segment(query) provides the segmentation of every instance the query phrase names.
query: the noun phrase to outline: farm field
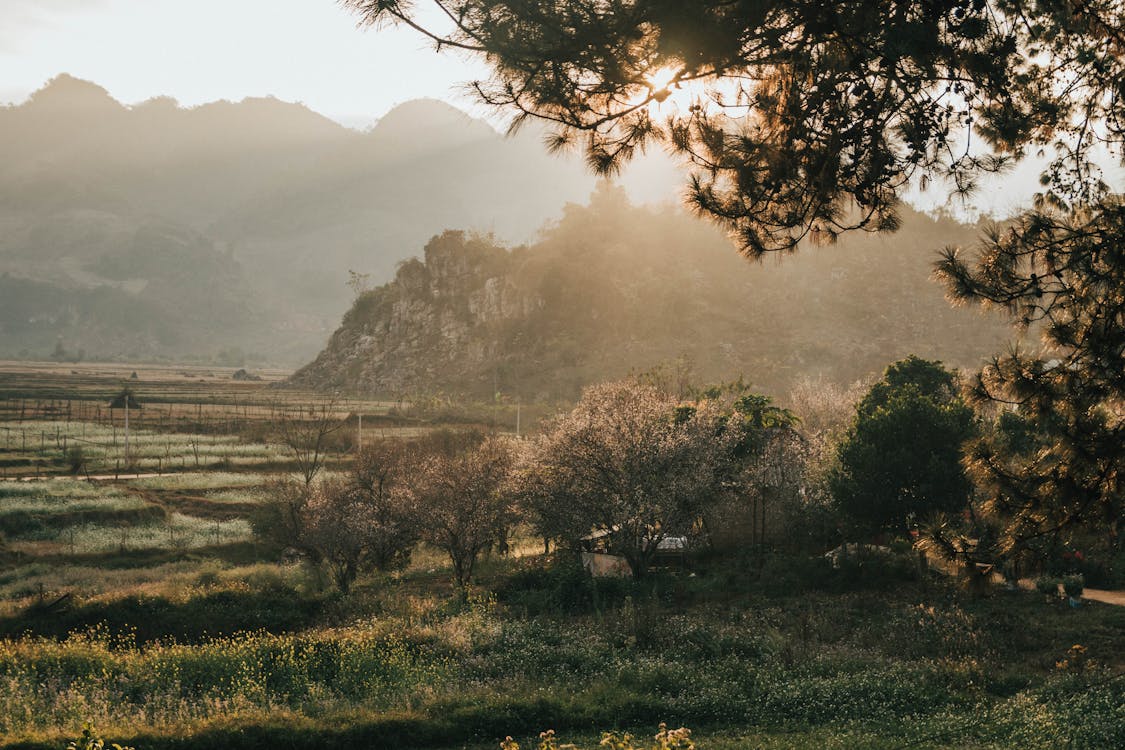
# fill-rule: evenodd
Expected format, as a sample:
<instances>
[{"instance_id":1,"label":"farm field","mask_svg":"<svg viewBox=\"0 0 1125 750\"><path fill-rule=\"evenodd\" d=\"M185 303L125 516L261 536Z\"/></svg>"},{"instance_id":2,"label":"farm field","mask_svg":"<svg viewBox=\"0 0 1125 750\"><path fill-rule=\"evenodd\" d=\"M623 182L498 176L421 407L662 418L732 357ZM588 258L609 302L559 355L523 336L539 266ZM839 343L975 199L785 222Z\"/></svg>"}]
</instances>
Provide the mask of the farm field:
<instances>
[{"instance_id":1,"label":"farm field","mask_svg":"<svg viewBox=\"0 0 1125 750\"><path fill-rule=\"evenodd\" d=\"M534 748L540 730L555 729L561 738L594 748L602 730L617 729L651 737L660 722L691 727L699 748L1110 747L1125 745L1125 608L1087 602L1075 609L1027 591L974 597L944 579L827 570L807 559L755 555L721 562L700 558L689 571L662 571L641 582L590 578L565 555L543 555L541 540L518 528L508 555L486 555L470 590L456 593L444 554L422 545L399 572L361 576L346 595L334 588L323 571L256 537L252 522L275 480L296 468L286 448L271 438L270 419L279 413L267 381L235 386L216 376L210 418L198 419L207 390L139 372L133 384L146 414L133 430L128 464L118 422L77 418L117 392L121 370L103 378L52 370L28 372L0 367L5 429L41 437L0 444L9 472L0 495L0 748L63 748L90 721L107 740L139 748L318 748L351 745L394 748L495 748L507 734ZM392 404L354 401L338 407L340 420L359 410L372 417L363 438L413 436L436 425L378 424ZM328 453L327 472L346 471L354 448L352 422ZM280 400L297 412L323 401L315 395L284 391ZM72 474L65 453L79 443L89 465ZM58 415L60 401L70 403L71 420Z\"/></svg>"},{"instance_id":2,"label":"farm field","mask_svg":"<svg viewBox=\"0 0 1125 750\"><path fill-rule=\"evenodd\" d=\"M269 370L253 374L258 380L235 380L233 368L107 364L83 365L0 362L0 479L56 476L76 473L71 455L82 456L81 473L96 475L179 472L204 469L210 471L233 467L241 471L256 466L274 470L287 468L283 447L269 442L270 426L283 419L303 419L311 411L330 410L332 417L352 420L346 438L359 440L357 414L368 420L361 432L369 438L416 434L425 428L387 417L393 408L401 411L407 404L327 396L317 393L275 387L287 373ZM111 408L111 402L127 387L141 406L129 410L129 434L126 446L125 408Z\"/></svg>"}]
</instances>

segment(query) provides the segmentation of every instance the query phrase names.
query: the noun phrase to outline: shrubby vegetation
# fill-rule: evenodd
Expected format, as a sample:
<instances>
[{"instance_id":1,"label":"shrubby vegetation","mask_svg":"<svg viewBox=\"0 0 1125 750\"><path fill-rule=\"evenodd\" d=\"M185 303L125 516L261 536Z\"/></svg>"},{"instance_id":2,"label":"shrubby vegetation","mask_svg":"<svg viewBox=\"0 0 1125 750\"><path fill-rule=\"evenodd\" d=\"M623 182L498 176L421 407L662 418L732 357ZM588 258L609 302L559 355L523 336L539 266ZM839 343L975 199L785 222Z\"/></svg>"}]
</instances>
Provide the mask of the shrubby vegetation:
<instances>
[{"instance_id":1,"label":"shrubby vegetation","mask_svg":"<svg viewBox=\"0 0 1125 750\"><path fill-rule=\"evenodd\" d=\"M1036 439L1033 450L1014 449L985 430L965 462L983 501L970 510L971 528L939 521L928 526L929 547L949 555L1014 562L1022 555L1042 557L1074 535L1100 535L1111 556L1121 550L1123 350L1125 202L1104 174L1103 161L1125 157L1122 28L1125 6L1120 0L1030 4L985 0L947 3L845 2L831 8L801 0L769 5L700 2L671 6L663 0L609 0L591 7L546 13L531 4L458 0L438 3L450 23L433 25L417 4L347 1L366 23L406 24L443 48L478 58L491 72L471 87L480 101L510 116L513 129L537 118L552 128L549 149L580 148L594 171L610 176L655 142L681 155L690 174L687 199L722 228L747 257L796 250L804 241L826 245L855 230L895 232L906 192L935 180L962 197L977 189L979 181L1035 154L1054 153L1039 167L1041 192L1002 229L989 227L973 249L947 245L935 267L954 300L1004 309L1021 332L1033 327L1043 340L1039 350L1012 348L976 374L970 393L977 406L1018 410ZM915 399L895 408L920 419L927 405ZM936 499L946 491L933 486L913 489ZM958 429L956 415L948 414L944 429ZM841 493L856 495L842 478ZM857 447L848 461L863 460Z\"/></svg>"},{"instance_id":2,"label":"shrubby vegetation","mask_svg":"<svg viewBox=\"0 0 1125 750\"><path fill-rule=\"evenodd\" d=\"M305 554L310 563L327 565L337 586L345 593L360 572L376 569L386 572L406 564L415 546L423 540L448 555L458 587L469 583L477 560L484 550L503 546L517 515L509 483L515 448L508 439L471 432L457 433L446 431L424 438L402 441L382 440L358 453L348 474L314 482L282 481L272 484L270 495L253 517L259 534L282 546L289 546Z\"/></svg>"},{"instance_id":3,"label":"shrubby vegetation","mask_svg":"<svg viewBox=\"0 0 1125 750\"><path fill-rule=\"evenodd\" d=\"M1074 737L1078 747L1112 747L1121 741L1121 681L1105 682L1101 668L1072 677L1055 666L1081 631L1093 662L1113 657L1122 622L1120 609L1091 610L1077 620L1068 609L1044 611L1036 600L950 601L944 591L933 604L920 604L905 592L766 597L725 594L714 601L706 579L665 579L658 597L647 604L640 589L586 617L564 606L543 617L523 619L480 596L453 608L422 593L427 577L417 574L377 596L382 613L346 627L317 627L290 634L255 633L178 643L165 639L139 648L130 637L95 628L60 640L28 638L0 643L0 731L11 737L40 736L92 720L133 744L165 727L183 727L190 747L223 744L230 727L260 727L262 740L288 732L294 746L310 746L331 737L442 747L478 739L482 744L547 725L570 732L643 725L659 714L718 735L741 726L781 732L844 731L859 724L900 741L935 734L950 744L989 739L1002 745L1021 737L1029 747L1049 747L1058 737ZM500 567L488 581L495 586L508 574Z\"/></svg>"},{"instance_id":4,"label":"shrubby vegetation","mask_svg":"<svg viewBox=\"0 0 1125 750\"><path fill-rule=\"evenodd\" d=\"M550 423L532 445L520 477L522 495L539 533L572 546L594 530L612 536L611 549L625 558L635 578L644 577L659 546L666 538L692 536L703 513L726 492L736 475L735 451L745 439L741 415L724 414L713 400L685 402L650 385L623 381L589 388L574 410Z\"/></svg>"},{"instance_id":5,"label":"shrubby vegetation","mask_svg":"<svg viewBox=\"0 0 1125 750\"><path fill-rule=\"evenodd\" d=\"M1090 143L1122 149L1120 0L1073 3L837 3L732 3L609 2L568 4L445 2L452 31L434 41L485 57L496 73L476 91L517 118L543 115L560 127L551 145L564 148L581 132L591 166L609 175L646 143L662 139L696 163L690 196L753 257L860 228L895 230L901 193L914 177L947 179L963 193L976 177L1048 145L1057 146L1034 210L986 236L972 258L950 249L937 268L956 298L1004 307L1019 326L1044 333L1042 352L1004 354L969 380L967 401L951 372L917 357L893 363L850 410L840 393L800 400L810 413L789 414L740 386L698 390L634 381L596 385L528 442L467 431L381 445L345 462L344 418L327 402L281 417L255 441L190 433L178 444L154 430L140 431L125 464L176 462L198 468L293 467L301 479L268 487L255 519L262 548L248 538L244 507L174 490L142 488L142 508L94 491L96 508L47 496L8 515L6 555L22 572L26 555L108 568L190 561L198 524L215 530L210 568L171 583L138 574L124 591L86 597L26 587L13 596L0 643L0 732L43 747L91 719L129 741L198 746L464 746L550 726L561 732L615 729L602 745L633 746L628 729L664 719L738 742L748 726L785 744L1125 747L1121 609L1079 600L1093 575L1121 575L1122 202L1097 175ZM624 235L641 248L673 223L625 220L619 193L601 190L596 211L570 211L538 248L508 252L483 238L450 231L428 244L426 263L405 263L393 285L362 293L314 378L321 385L393 376L365 368L364 347L392 308L417 308L451 342L441 368L496 395L552 354L550 376L531 385L569 394L590 380L588 349L622 367L634 334L674 322L673 340L695 339L725 301L722 264L679 291L676 277L603 248ZM52 463L62 470L119 460L114 433L74 454L56 423ZM726 333L753 333L790 355L799 336L765 311ZM713 90L659 124L651 109L694 80L735 88L728 98ZM428 373L436 330L420 326L398 331L413 373ZM596 543L627 562L632 577L596 580L581 564ZM351 2L370 21L420 23L413 3ZM653 276L666 317L616 279ZM163 520L135 530L145 549L130 549L125 516L142 510ZM470 298L483 287L494 317L477 327ZM662 730L656 746L691 745L683 732ZM305 566L266 562L284 547L304 558ZM1021 577L1042 572L1037 595L1018 592ZM959 151L969 130L985 137L984 150ZM994 563L1014 589L996 599ZM532 556L543 536L556 543L554 556ZM317 575L327 569L339 591L326 593ZM790 360L769 358L776 376ZM937 553L928 569L918 551Z\"/></svg>"},{"instance_id":6,"label":"shrubby vegetation","mask_svg":"<svg viewBox=\"0 0 1125 750\"><path fill-rule=\"evenodd\" d=\"M588 388L574 408L542 424L539 432L523 443L466 431L371 445L356 459L349 473L331 479L278 485L259 513L259 530L276 542L303 552L309 561L328 566L339 589L346 591L363 570L393 570L422 541L448 555L459 587L470 583L477 558L492 550L504 553L512 529L527 523L543 541L571 550L592 544L623 559L636 579L646 576L663 544L695 558L754 557L759 576L779 553L795 557L791 567L807 566L805 557L829 553L833 567L855 554L861 559L889 546L901 553L917 543L967 571L977 562L996 562L987 541L998 537L975 508L973 487L962 466L962 447L982 431L1006 435L1007 441L1030 440L1019 417L1005 411L996 418L976 414L961 398L958 376L938 363L911 356L889 366L880 381L845 392L824 384L804 384L793 396L798 412L781 409L740 382L698 389L658 373ZM1079 550L1060 573L1099 573ZM1096 554L1105 571L1114 570L1112 547ZM1027 562L1034 569L1058 567L1042 557ZM959 542L935 545L935 529Z\"/></svg>"},{"instance_id":7,"label":"shrubby vegetation","mask_svg":"<svg viewBox=\"0 0 1125 750\"><path fill-rule=\"evenodd\" d=\"M509 531L517 519L517 513L509 482L515 451L509 440L502 437L486 437L479 441L473 440L466 446L445 446L443 450L434 451L420 464L414 485L420 535L424 540L447 555L452 566L453 578L458 587L464 588L472 578L479 555L494 546L505 550Z\"/></svg>"}]
</instances>

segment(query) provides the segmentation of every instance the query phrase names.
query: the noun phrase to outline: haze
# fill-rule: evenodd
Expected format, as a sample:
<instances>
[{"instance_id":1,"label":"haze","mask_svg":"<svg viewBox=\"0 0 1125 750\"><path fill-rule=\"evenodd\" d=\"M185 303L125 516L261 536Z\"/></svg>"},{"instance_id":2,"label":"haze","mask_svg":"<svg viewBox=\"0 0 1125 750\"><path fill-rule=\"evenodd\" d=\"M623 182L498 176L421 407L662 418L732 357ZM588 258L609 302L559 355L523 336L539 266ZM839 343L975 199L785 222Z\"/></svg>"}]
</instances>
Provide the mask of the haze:
<instances>
[{"instance_id":1,"label":"haze","mask_svg":"<svg viewBox=\"0 0 1125 750\"><path fill-rule=\"evenodd\" d=\"M170 96L187 108L219 100L239 101L247 97L272 96L287 102L298 102L350 128L365 129L398 104L420 98L441 99L479 118L490 114L465 92L465 83L488 76L486 68L477 61L448 51L438 54L419 34L404 28L357 29L357 18L331 0L198 0L187 5L167 0L6 0L0 8L0 103L18 104L60 72L96 82L122 103L136 104L154 97ZM944 207L965 220L975 220L980 214L1006 216L1025 206L1036 189L1040 164L1029 161L1002 179L983 181L981 190L967 202ZM927 211L943 209L947 196L937 189L907 194L908 203ZM1107 170L1112 183L1122 184L1122 170L1114 165ZM662 191L663 199L675 191Z\"/></svg>"},{"instance_id":2,"label":"haze","mask_svg":"<svg viewBox=\"0 0 1125 750\"><path fill-rule=\"evenodd\" d=\"M0 0L0 750L322 750L345 747L409 750L711 750L917 747L1125 749L1125 195L1125 35L1125 0L1076 2L805 0ZM954 203L944 174L969 196Z\"/></svg>"}]
</instances>

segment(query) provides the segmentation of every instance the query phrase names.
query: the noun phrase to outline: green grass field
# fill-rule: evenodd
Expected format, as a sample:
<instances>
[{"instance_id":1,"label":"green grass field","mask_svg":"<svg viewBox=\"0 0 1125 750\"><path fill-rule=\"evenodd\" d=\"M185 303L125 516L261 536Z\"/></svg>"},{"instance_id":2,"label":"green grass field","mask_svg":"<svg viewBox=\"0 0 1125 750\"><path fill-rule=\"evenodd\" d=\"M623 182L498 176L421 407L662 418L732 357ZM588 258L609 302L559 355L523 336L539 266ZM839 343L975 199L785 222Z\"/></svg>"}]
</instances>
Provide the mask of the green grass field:
<instances>
[{"instance_id":1,"label":"green grass field","mask_svg":"<svg viewBox=\"0 0 1125 750\"><path fill-rule=\"evenodd\" d=\"M48 515L83 510L125 510L144 506L144 500L116 486L71 479L58 479L47 482L25 483L10 482L0 485L0 520L9 516L23 514L37 514Z\"/></svg>"},{"instance_id":2,"label":"green grass field","mask_svg":"<svg viewBox=\"0 0 1125 750\"><path fill-rule=\"evenodd\" d=\"M142 746L163 747L161 737L186 736L187 746L271 747L284 736L286 747L314 747L349 739L387 747L444 747L520 734L549 727L589 737L594 727L651 728L658 719L694 727L701 739L713 735L716 747L736 747L740 736L768 736L772 747L895 747L917 742L920 747L1119 747L1125 687L1105 670L1066 675L1053 667L1069 641L1081 638L1092 652L1112 661L1125 619L1120 611L1093 606L1080 613L1048 609L1034 597L922 605L910 591L703 603L678 606L659 597L641 634L630 603L567 618L520 618L487 597L454 607L428 593L426 577L415 574L373 585L355 601L332 603L362 618L347 626L315 621L286 634L264 632L139 643L133 631L101 626L63 638L25 637L0 647L0 730L29 747L48 747L61 729L72 731L91 719L108 735ZM217 591L250 605L253 590L225 571L211 571L174 601L181 608L218 611ZM279 591L308 584L296 571L279 570L267 583Z\"/></svg>"},{"instance_id":3,"label":"green grass field","mask_svg":"<svg viewBox=\"0 0 1125 750\"><path fill-rule=\"evenodd\" d=\"M70 452L79 450L85 463L79 473L97 474L196 471L203 469L285 464L291 458L284 445L245 441L237 435L162 433L146 429L131 429L127 446L123 428L80 422L37 421L20 423L8 422L0 423L0 449L9 471L26 475L33 466L48 467L54 470L69 469Z\"/></svg>"}]
</instances>

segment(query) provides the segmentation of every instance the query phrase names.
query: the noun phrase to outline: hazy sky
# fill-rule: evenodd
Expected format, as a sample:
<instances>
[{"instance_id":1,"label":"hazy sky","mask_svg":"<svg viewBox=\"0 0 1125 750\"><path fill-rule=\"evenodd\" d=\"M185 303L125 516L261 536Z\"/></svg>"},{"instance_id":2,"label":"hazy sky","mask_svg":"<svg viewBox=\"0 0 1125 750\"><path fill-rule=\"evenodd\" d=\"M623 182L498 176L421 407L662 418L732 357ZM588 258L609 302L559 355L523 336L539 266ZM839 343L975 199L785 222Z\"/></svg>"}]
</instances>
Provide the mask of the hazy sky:
<instances>
[{"instance_id":1,"label":"hazy sky","mask_svg":"<svg viewBox=\"0 0 1125 750\"><path fill-rule=\"evenodd\" d=\"M239 100L247 96L272 95L284 100L303 102L316 111L352 126L368 124L398 103L421 97L441 98L469 110L473 102L459 92L459 84L486 75L481 65L450 54L436 54L417 34L405 29L358 29L356 17L331 0L0 0L0 102L18 102L61 71L99 83L121 102L134 103L159 95L170 95L189 106L219 99Z\"/></svg>"}]
</instances>

